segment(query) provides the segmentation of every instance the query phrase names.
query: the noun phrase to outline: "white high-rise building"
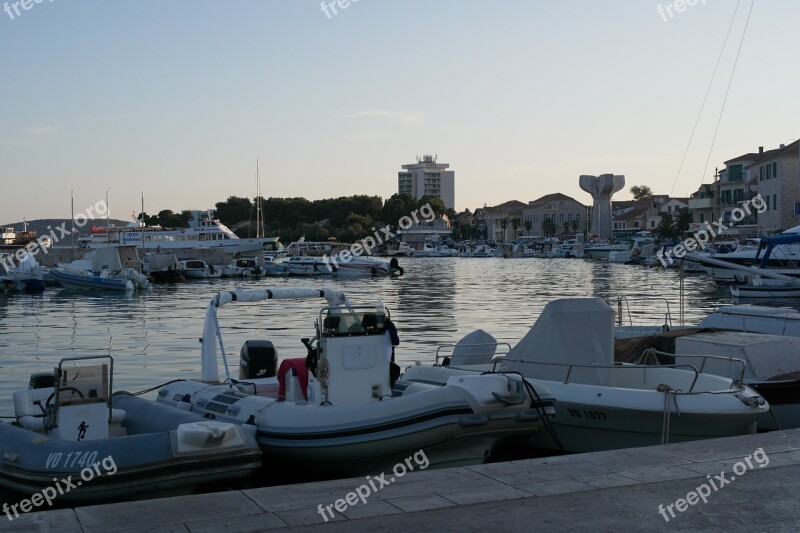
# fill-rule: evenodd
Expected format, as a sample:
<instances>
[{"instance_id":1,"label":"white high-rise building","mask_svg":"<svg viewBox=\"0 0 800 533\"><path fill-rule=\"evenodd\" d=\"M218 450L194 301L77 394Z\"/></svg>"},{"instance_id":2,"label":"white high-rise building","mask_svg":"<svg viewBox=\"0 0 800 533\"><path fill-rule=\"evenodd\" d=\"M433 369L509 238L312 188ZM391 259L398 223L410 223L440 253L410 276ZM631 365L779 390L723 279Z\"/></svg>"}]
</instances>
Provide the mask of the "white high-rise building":
<instances>
[{"instance_id":1,"label":"white high-rise building","mask_svg":"<svg viewBox=\"0 0 800 533\"><path fill-rule=\"evenodd\" d=\"M437 164L437 156L425 155L421 158L417 157L417 163L401 166L404 170L398 173L398 193L408 193L418 200L427 195L440 197L447 208L455 208L454 195L454 171L447 170L450 164Z\"/></svg>"}]
</instances>

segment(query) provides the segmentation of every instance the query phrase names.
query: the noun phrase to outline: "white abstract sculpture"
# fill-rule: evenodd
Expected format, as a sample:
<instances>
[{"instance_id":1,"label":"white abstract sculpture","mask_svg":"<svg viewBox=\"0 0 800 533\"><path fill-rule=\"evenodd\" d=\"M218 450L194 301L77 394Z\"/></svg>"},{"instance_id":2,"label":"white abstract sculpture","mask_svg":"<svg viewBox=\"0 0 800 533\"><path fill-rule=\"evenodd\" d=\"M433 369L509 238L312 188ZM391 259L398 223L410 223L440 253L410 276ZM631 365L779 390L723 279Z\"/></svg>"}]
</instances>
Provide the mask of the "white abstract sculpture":
<instances>
[{"instance_id":1,"label":"white abstract sculpture","mask_svg":"<svg viewBox=\"0 0 800 533\"><path fill-rule=\"evenodd\" d=\"M579 184L581 188L592 196L594 201L593 205L591 229L593 233L597 235L601 239L610 239L613 235L612 226L611 203L611 197L625 186L625 181L624 175L603 174L599 176L585 175L580 175Z\"/></svg>"}]
</instances>

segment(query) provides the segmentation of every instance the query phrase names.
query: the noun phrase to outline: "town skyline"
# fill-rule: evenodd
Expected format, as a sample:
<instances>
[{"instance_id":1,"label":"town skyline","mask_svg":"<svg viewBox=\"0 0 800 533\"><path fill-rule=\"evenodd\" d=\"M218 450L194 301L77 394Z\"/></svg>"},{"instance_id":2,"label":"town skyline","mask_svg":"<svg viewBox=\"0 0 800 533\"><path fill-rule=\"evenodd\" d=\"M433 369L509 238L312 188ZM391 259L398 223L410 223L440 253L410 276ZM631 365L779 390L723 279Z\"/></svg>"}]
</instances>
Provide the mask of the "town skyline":
<instances>
[{"instance_id":1,"label":"town skyline","mask_svg":"<svg viewBox=\"0 0 800 533\"><path fill-rule=\"evenodd\" d=\"M261 196L318 199L363 194L388 198L397 191L397 172L423 154L435 154L455 172L455 209L459 212L518 198L527 201L558 192L589 204L589 196L578 188L579 175L623 174L629 184L614 199L628 199L630 185L648 185L657 194L685 197L713 180L714 170L731 157L793 142L800 108L791 105L800 80L784 75L784 52L800 39L793 30L800 6L788 0L758 3L704 3L660 15L654 5L617 5L575 0L557 3L510 2L491 5L450 1L359 2L325 15L317 1L236 3L227 11L206 0L161 5L156 13L125 4L46 2L12 17L0 11L0 43L7 52L0 59L6 78L4 120L0 126L0 177L6 188L26 184L28 194L2 204L1 223L69 216L71 190L78 211L109 195L110 216L124 220L140 210L142 192L147 213L176 208L205 209L230 196L253 198L256 193L256 160L260 160Z\"/></svg>"}]
</instances>

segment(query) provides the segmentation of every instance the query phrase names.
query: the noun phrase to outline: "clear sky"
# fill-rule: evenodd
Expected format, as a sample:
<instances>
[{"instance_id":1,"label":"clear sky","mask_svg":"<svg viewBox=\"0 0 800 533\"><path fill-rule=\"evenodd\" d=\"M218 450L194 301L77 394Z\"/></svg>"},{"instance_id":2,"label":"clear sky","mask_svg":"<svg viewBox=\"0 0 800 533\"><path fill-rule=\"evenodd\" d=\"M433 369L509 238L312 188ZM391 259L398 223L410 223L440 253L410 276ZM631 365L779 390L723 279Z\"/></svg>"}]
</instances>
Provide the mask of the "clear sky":
<instances>
[{"instance_id":1,"label":"clear sky","mask_svg":"<svg viewBox=\"0 0 800 533\"><path fill-rule=\"evenodd\" d=\"M728 158L793 141L798 136L800 80L796 58L800 42L798 0L758 0L755 4L707 172L703 172L751 0L742 0L700 124L674 191L673 182L738 1L700 0L678 13L671 2L651 0L359 0L326 15L318 0L187 0L153 1L46 0L0 14L0 223L69 215L70 190L74 190L76 213L97 202L109 191L112 217L128 219L144 192L146 212L210 207L231 195L254 197L256 158L260 159L263 196L302 196L312 199L358 194L389 196L397 191L397 171L423 153L436 154L456 172L456 209L461 210L513 199L527 201L558 191L589 204L591 198L577 187L579 174L626 174L625 199L632 184L649 185L656 193L688 196Z\"/></svg>"}]
</instances>

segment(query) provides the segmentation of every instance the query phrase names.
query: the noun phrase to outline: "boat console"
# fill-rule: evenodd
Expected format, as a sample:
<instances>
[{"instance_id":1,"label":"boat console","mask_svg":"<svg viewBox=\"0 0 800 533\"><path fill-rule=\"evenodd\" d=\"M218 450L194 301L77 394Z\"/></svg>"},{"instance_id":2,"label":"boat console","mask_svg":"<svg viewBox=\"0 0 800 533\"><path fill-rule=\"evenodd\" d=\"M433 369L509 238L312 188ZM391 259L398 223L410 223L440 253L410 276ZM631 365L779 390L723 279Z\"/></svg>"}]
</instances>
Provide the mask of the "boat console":
<instances>
[{"instance_id":1,"label":"boat console","mask_svg":"<svg viewBox=\"0 0 800 533\"><path fill-rule=\"evenodd\" d=\"M113 372L113 358L109 356L92 357L63 358L52 374L38 373L31 376L29 389L15 392L13 396L17 421L20 426L33 431L50 434L54 437L70 441L95 440L126 434L121 424L125 417L125 411L111 408L111 376ZM65 368L64 363L107 358L107 363L91 365L78 365Z\"/></svg>"}]
</instances>

